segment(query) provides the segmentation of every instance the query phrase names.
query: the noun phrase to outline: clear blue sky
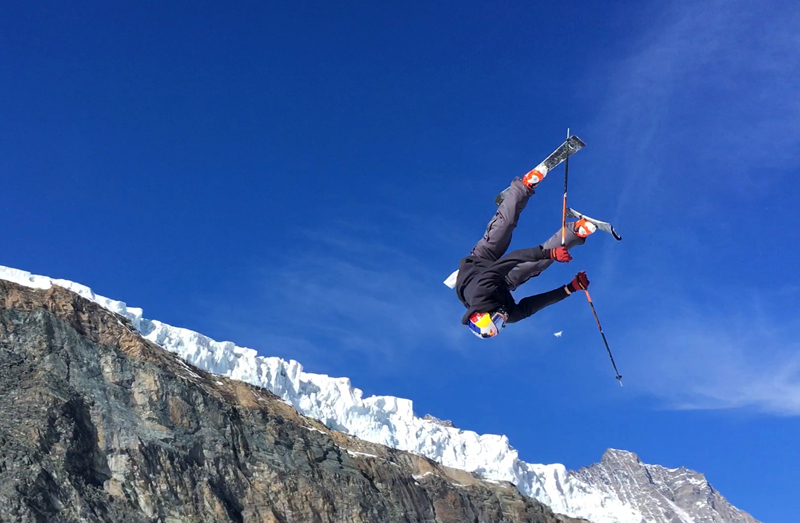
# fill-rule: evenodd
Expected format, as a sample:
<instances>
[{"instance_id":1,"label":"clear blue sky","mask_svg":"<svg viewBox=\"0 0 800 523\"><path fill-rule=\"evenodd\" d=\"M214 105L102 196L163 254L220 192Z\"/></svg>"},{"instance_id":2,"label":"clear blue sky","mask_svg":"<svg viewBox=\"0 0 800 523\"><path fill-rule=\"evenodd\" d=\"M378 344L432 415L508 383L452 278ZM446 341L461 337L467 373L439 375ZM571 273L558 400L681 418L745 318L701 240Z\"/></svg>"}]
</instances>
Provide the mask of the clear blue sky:
<instances>
[{"instance_id":1,"label":"clear blue sky","mask_svg":"<svg viewBox=\"0 0 800 523\"><path fill-rule=\"evenodd\" d=\"M525 461L583 466L597 461L608 446L636 451L645 462L700 470L730 502L768 523L797 521L794 504L800 466L800 359L797 264L800 127L800 12L795 2L702 1L681 3L503 2L233 2L5 2L0 9L0 264L87 284L99 293L144 308L146 316L303 363L307 371L348 377L366 393L412 398L418 415L429 413L480 433L506 433ZM587 269L593 296L626 385L619 389L585 298L575 295L488 341L477 340L458 322L464 309L442 282L482 234L496 193L561 143L568 126L588 143L570 165L570 204L587 214L613 221L625 238L620 244L597 233L567 266L558 265L520 289L523 295L549 290ZM513 246L535 246L558 228L563 169L543 182L522 218Z\"/></svg>"}]
</instances>

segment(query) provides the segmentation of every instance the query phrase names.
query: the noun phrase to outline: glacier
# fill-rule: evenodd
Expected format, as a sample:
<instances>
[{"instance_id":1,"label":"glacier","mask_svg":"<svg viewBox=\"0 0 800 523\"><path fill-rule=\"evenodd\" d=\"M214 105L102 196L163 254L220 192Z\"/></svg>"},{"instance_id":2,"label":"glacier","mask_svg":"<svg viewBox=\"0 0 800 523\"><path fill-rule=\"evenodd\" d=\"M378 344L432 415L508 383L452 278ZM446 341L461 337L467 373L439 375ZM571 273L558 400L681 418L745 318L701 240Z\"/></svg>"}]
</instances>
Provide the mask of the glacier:
<instances>
[{"instance_id":1,"label":"glacier","mask_svg":"<svg viewBox=\"0 0 800 523\"><path fill-rule=\"evenodd\" d=\"M267 389L295 407L300 413L320 421L329 427L367 441L422 455L449 467L474 472L489 480L512 482L519 491L548 505L556 512L598 523L641 523L645 519L641 512L624 502L613 493L598 489L571 473L561 464L533 464L522 461L506 436L486 434L446 426L415 416L412 400L387 396L362 397L362 391L352 385L348 378L306 373L297 361L258 355L256 350L240 347L231 342L219 342L193 331L144 318L142 309L128 306L123 302L97 295L89 287L70 281L32 274L21 270L0 266L0 279L36 289L47 289L54 285L65 288L129 320L143 337L178 355L190 364L211 373L242 381Z\"/></svg>"}]
</instances>

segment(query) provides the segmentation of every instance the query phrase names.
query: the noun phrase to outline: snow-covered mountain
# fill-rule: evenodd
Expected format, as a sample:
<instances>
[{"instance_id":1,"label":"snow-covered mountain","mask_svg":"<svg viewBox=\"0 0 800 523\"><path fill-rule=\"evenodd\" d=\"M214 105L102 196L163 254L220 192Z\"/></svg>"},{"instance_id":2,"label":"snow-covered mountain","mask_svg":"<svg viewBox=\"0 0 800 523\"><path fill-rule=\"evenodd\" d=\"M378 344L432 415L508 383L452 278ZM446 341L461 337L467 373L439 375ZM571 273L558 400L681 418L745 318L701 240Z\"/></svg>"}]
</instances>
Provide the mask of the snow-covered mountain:
<instances>
[{"instance_id":1,"label":"snow-covered mountain","mask_svg":"<svg viewBox=\"0 0 800 523\"><path fill-rule=\"evenodd\" d=\"M640 511L646 521L678 523L757 523L749 514L735 508L710 485L703 474L684 468L670 469L657 465L643 464L635 453L622 450L608 449L600 462L572 473L578 479L601 490L615 494L625 503Z\"/></svg>"},{"instance_id":2,"label":"snow-covered mountain","mask_svg":"<svg viewBox=\"0 0 800 523\"><path fill-rule=\"evenodd\" d=\"M707 490L698 489L695 496L687 496L699 475L688 472L683 476L658 466L640 465L634 473L629 459L617 459L619 451L608 452L601 463L572 473L560 464L532 464L521 461L505 435L484 435L459 429L435 419L416 417L411 400L386 396L362 397L362 391L352 386L348 378L333 378L325 375L305 373L298 362L274 357L260 357L255 350L236 346L233 342L217 342L199 333L143 318L141 309L129 307L124 303L99 296L86 286L0 266L0 279L35 288L46 289L53 285L61 286L129 319L143 337L182 357L188 362L209 372L244 381L269 390L295 407L300 413L319 420L329 427L352 435L364 440L423 455L447 466L478 473L488 479L513 482L521 492L550 506L555 512L600 523L753 522L752 518L732 507L703 480ZM714 493L706 497L706 504L699 503L704 493ZM729 519L734 514L741 515L740 519ZM695 501L694 507L684 506Z\"/></svg>"}]
</instances>

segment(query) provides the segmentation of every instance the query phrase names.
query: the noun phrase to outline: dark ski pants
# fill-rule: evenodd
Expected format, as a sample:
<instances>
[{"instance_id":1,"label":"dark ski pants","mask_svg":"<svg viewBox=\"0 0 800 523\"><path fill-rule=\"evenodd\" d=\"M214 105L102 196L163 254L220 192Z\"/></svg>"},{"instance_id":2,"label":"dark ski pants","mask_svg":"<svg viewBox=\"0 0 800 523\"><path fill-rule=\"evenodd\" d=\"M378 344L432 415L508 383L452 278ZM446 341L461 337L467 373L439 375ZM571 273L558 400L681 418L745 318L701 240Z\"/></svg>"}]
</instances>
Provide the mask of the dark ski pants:
<instances>
[{"instance_id":1,"label":"dark ski pants","mask_svg":"<svg viewBox=\"0 0 800 523\"><path fill-rule=\"evenodd\" d=\"M498 208L494 216L488 224L483 238L476 244L471 253L474 256L491 262L495 262L506 254L521 213L526 206L530 197L534 193L520 179L514 179L503 201ZM526 262L518 265L509 272L505 279L509 290L513 290L532 278L537 276L552 264L553 259L533 262ZM585 243L585 239L577 236L568 225L565 235L565 246L569 249ZM550 249L561 246L561 228L554 235L542 244L544 249Z\"/></svg>"}]
</instances>

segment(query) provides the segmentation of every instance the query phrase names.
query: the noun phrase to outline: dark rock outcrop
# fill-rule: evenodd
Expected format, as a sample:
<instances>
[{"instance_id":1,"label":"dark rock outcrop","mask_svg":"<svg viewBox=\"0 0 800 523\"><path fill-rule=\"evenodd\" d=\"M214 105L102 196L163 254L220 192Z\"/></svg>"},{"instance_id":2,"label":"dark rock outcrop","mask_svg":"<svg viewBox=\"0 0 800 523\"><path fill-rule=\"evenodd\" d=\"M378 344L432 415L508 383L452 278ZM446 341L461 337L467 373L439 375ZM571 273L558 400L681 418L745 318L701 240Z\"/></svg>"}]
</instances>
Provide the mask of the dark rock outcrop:
<instances>
[{"instance_id":1,"label":"dark rock outcrop","mask_svg":"<svg viewBox=\"0 0 800 523\"><path fill-rule=\"evenodd\" d=\"M303 416L266 390L205 373L139 336L126 320L62 288L34 290L0 280L0 521L5 522L286 522L572 522L576 520L553 514L547 507L520 494L512 485L483 481L469 473L445 468L425 458L357 440Z\"/></svg>"},{"instance_id":2,"label":"dark rock outcrop","mask_svg":"<svg viewBox=\"0 0 800 523\"><path fill-rule=\"evenodd\" d=\"M449 420L443 420L435 417L430 414L426 414L423 418L424 420L432 422L442 426L447 427L454 428L454 424Z\"/></svg>"}]
</instances>

